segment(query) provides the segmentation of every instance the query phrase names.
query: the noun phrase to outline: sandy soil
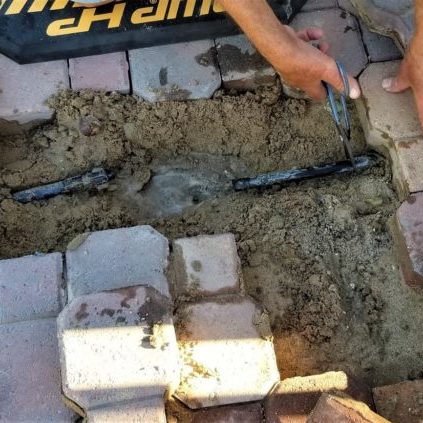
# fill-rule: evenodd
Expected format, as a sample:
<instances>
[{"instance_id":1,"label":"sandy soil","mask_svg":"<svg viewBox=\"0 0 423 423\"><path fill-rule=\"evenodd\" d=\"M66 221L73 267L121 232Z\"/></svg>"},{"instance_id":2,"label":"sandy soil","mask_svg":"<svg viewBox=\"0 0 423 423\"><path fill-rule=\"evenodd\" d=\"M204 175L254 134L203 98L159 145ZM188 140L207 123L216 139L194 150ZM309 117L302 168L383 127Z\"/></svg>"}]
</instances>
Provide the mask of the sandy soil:
<instances>
[{"instance_id":1,"label":"sandy soil","mask_svg":"<svg viewBox=\"0 0 423 423\"><path fill-rule=\"evenodd\" d=\"M5 258L41 251L63 250L74 236L82 232L149 223L171 239L184 236L233 232L238 243L247 291L269 311L274 335L279 367L283 377L343 369L364 378L373 386L423 376L423 299L400 282L386 223L399 204L390 183L390 170L385 164L363 174L306 182L285 188L263 192L233 193L228 182L233 177L342 159L343 153L329 115L323 106L280 98L279 87L258 93L235 96L218 93L214 100L185 103L164 103L153 106L119 94L65 93L50 102L57 110L57 121L26 136L6 137L0 143L0 257ZM60 197L41 203L22 205L9 199L12 191L83 172L99 165L114 170L118 176L107 190ZM91 137L80 133L80 119L88 116L95 123ZM356 152L364 149L363 135L355 119L353 132Z\"/></svg>"}]
</instances>

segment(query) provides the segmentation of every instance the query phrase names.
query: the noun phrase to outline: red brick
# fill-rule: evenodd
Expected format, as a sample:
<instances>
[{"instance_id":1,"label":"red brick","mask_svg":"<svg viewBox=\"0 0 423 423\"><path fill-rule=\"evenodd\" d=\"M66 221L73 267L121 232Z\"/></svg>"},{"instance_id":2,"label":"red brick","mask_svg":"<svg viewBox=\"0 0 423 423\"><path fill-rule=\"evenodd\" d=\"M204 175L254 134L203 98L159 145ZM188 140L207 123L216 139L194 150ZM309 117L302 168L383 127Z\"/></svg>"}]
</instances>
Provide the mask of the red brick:
<instances>
[{"instance_id":1,"label":"red brick","mask_svg":"<svg viewBox=\"0 0 423 423\"><path fill-rule=\"evenodd\" d=\"M114 91L125 93L129 93L130 89L129 74L129 67L125 52L118 52L116 53L107 54L78 58L69 60L69 71L71 82L71 87L75 90L90 89L109 92Z\"/></svg>"},{"instance_id":2,"label":"red brick","mask_svg":"<svg viewBox=\"0 0 423 423\"><path fill-rule=\"evenodd\" d=\"M373 393L377 411L379 414L388 419L393 423L421 423L423 420L423 380L418 380L414 381L408 381L392 385L374 388Z\"/></svg>"},{"instance_id":3,"label":"red brick","mask_svg":"<svg viewBox=\"0 0 423 423\"><path fill-rule=\"evenodd\" d=\"M361 401L373 407L373 402L370 389L365 385L355 380L343 372L330 372L319 375L304 377L298 377L286 379L278 384L278 385L267 398L265 402L266 423L304 423L308 415L313 409L320 397L322 392L342 392L359 401Z\"/></svg>"},{"instance_id":4,"label":"red brick","mask_svg":"<svg viewBox=\"0 0 423 423\"><path fill-rule=\"evenodd\" d=\"M419 288L423 287L423 194L416 194L408 198L401 206L394 217L390 227L394 239L395 247L403 277L406 283L413 288Z\"/></svg>"},{"instance_id":5,"label":"red brick","mask_svg":"<svg viewBox=\"0 0 423 423\"><path fill-rule=\"evenodd\" d=\"M373 412L370 408L361 402L356 401L350 398L343 398L327 394L322 394L316 406L306 421L308 423L389 423L387 420Z\"/></svg>"}]
</instances>

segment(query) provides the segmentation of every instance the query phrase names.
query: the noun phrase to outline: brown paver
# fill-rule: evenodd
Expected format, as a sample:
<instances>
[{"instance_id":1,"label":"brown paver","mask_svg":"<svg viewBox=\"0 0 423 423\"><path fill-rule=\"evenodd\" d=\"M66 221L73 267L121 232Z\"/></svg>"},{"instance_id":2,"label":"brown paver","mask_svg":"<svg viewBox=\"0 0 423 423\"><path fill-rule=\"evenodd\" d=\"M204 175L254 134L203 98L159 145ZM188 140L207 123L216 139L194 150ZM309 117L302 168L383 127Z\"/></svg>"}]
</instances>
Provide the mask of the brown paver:
<instances>
[{"instance_id":1,"label":"brown paver","mask_svg":"<svg viewBox=\"0 0 423 423\"><path fill-rule=\"evenodd\" d=\"M189 304L178 310L182 318L178 338L178 342L182 361L181 384L174 395L192 409L261 400L280 379L267 316L248 298L237 296L226 296L221 298L194 304Z\"/></svg>"},{"instance_id":2,"label":"brown paver","mask_svg":"<svg viewBox=\"0 0 423 423\"><path fill-rule=\"evenodd\" d=\"M56 320L52 318L33 321L6 324L0 325L0 337L1 341L0 356L0 422L53 422L70 423L75 421L75 416L64 404L61 397L60 368L56 333Z\"/></svg>"},{"instance_id":3,"label":"brown paver","mask_svg":"<svg viewBox=\"0 0 423 423\"><path fill-rule=\"evenodd\" d=\"M280 382L265 400L265 409L266 423L304 423L318 401L322 393L337 392L341 392L350 396L355 399L373 407L373 401L371 391L369 387L349 376L343 372L328 372L323 374L305 377L297 377L286 379Z\"/></svg>"},{"instance_id":4,"label":"brown paver","mask_svg":"<svg viewBox=\"0 0 423 423\"><path fill-rule=\"evenodd\" d=\"M410 286L414 288L419 288L423 287L423 194L417 194L411 196L401 205L393 219L390 227L394 240L395 248L404 280Z\"/></svg>"},{"instance_id":5,"label":"brown paver","mask_svg":"<svg viewBox=\"0 0 423 423\"><path fill-rule=\"evenodd\" d=\"M358 26L357 20L352 16L339 9L326 9L320 11L306 12L298 14L294 19L291 25L295 30L300 30L309 27L318 27L323 29L326 35L325 39L330 43L331 47L330 54L345 65L346 69L354 76L357 76L365 67L367 63L367 56L363 44Z\"/></svg>"},{"instance_id":6,"label":"brown paver","mask_svg":"<svg viewBox=\"0 0 423 423\"><path fill-rule=\"evenodd\" d=\"M58 315L62 307L63 277L62 255L58 253L53 254L25 256L20 258L5 260L0 260L0 324L5 323L47 317L53 317Z\"/></svg>"},{"instance_id":7,"label":"brown paver","mask_svg":"<svg viewBox=\"0 0 423 423\"><path fill-rule=\"evenodd\" d=\"M171 305L168 299L152 288L144 287L130 287L130 288L78 297L62 311L58 318L58 334L62 373L62 384L65 395L86 410L126 401L140 400L146 397L157 396L163 397L166 391L172 392L179 383L179 368L178 351L171 313Z\"/></svg>"},{"instance_id":8,"label":"brown paver","mask_svg":"<svg viewBox=\"0 0 423 423\"><path fill-rule=\"evenodd\" d=\"M384 417L394 423L421 423L423 420L423 380L416 380L414 381L408 381L396 384L374 388L373 393L377 412Z\"/></svg>"},{"instance_id":9,"label":"brown paver","mask_svg":"<svg viewBox=\"0 0 423 423\"><path fill-rule=\"evenodd\" d=\"M131 286L144 285L152 286L164 295L169 296L169 289L166 274L168 263L169 247L167 239L150 226L138 226L134 227L102 231L80 235L69 244L66 254L68 294L69 300L82 295Z\"/></svg>"},{"instance_id":10,"label":"brown paver","mask_svg":"<svg viewBox=\"0 0 423 423\"><path fill-rule=\"evenodd\" d=\"M383 423L389 423L387 420L373 412L369 407L362 403L349 398L342 398L338 396L334 396L329 394L322 394L316 406L306 421L308 423Z\"/></svg>"},{"instance_id":11,"label":"brown paver","mask_svg":"<svg viewBox=\"0 0 423 423\"><path fill-rule=\"evenodd\" d=\"M115 91L126 94L130 93L129 67L126 56L126 52L119 52L115 53L105 54L79 58L69 59L69 72L71 84L71 88L75 90L90 89L111 92Z\"/></svg>"},{"instance_id":12,"label":"brown paver","mask_svg":"<svg viewBox=\"0 0 423 423\"><path fill-rule=\"evenodd\" d=\"M240 291L241 271L241 266L234 235L232 234L223 234L225 235L205 236L199 236L190 238L178 239L173 244L174 249L173 268L175 279L175 289L178 294L183 294L209 296L225 293L236 293Z\"/></svg>"},{"instance_id":13,"label":"brown paver","mask_svg":"<svg viewBox=\"0 0 423 423\"><path fill-rule=\"evenodd\" d=\"M87 412L86 421L88 423L166 423L166 418L163 399L160 397L151 397L134 403L124 404L116 404L115 406L90 410Z\"/></svg>"},{"instance_id":14,"label":"brown paver","mask_svg":"<svg viewBox=\"0 0 423 423\"><path fill-rule=\"evenodd\" d=\"M220 407L203 411L198 411L193 414L192 423L244 423L262 423L263 420L262 415L262 407L260 403L254 403L250 404L239 405Z\"/></svg>"},{"instance_id":15,"label":"brown paver","mask_svg":"<svg viewBox=\"0 0 423 423\"><path fill-rule=\"evenodd\" d=\"M276 80L276 73L272 66L260 55L254 47L244 35L237 35L235 36L225 37L216 39L217 57L222 77L223 86L227 89L233 89L241 91L251 90L261 86L270 85L274 84Z\"/></svg>"},{"instance_id":16,"label":"brown paver","mask_svg":"<svg viewBox=\"0 0 423 423\"><path fill-rule=\"evenodd\" d=\"M370 64L360 77L360 82L363 94L361 99L356 103L359 113L360 119L366 134L367 142L370 146L386 154L388 149L393 147L393 142L416 138L422 135L422 131L412 93L410 90L403 93L397 94L388 93L383 89L382 84L384 78L396 76L399 67L400 61L394 61L390 62Z\"/></svg>"}]
</instances>

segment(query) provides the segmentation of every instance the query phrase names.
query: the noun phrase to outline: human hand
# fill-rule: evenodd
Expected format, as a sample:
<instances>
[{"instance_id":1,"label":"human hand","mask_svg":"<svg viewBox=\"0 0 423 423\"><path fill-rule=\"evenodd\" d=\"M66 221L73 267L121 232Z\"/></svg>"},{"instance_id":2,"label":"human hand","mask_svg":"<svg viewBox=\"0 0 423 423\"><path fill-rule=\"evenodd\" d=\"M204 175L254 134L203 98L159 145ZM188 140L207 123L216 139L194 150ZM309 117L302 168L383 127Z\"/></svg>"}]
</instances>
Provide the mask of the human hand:
<instances>
[{"instance_id":1,"label":"human hand","mask_svg":"<svg viewBox=\"0 0 423 423\"><path fill-rule=\"evenodd\" d=\"M285 59L278 61L276 54L272 63L273 65L280 74L284 82L293 87L305 91L307 95L316 100L323 100L328 96L322 82L323 81L327 82L339 91L344 91L344 85L335 60L328 55L329 45L325 42L321 41L324 35L323 30L316 28L310 28L296 33L292 28L285 26L288 35L291 39L289 43L292 49L290 56L290 61ZM349 76L350 93L349 94L350 98L357 99L361 93L358 83L353 77ZM318 42L318 48L314 47L311 43L313 41Z\"/></svg>"},{"instance_id":2,"label":"human hand","mask_svg":"<svg viewBox=\"0 0 423 423\"><path fill-rule=\"evenodd\" d=\"M420 121L423 124L423 38L416 35L411 42L408 52L402 62L397 76L383 80L382 85L385 90L392 93L400 93L411 87L413 91Z\"/></svg>"}]
</instances>

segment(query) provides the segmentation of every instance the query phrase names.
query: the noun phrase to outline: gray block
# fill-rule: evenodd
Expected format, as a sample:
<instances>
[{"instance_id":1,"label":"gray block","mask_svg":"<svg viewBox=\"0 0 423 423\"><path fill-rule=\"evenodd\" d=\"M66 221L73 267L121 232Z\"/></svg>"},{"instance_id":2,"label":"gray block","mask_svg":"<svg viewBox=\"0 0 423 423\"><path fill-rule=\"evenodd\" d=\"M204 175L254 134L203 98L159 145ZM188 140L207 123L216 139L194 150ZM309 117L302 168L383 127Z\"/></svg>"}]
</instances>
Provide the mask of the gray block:
<instances>
[{"instance_id":1,"label":"gray block","mask_svg":"<svg viewBox=\"0 0 423 423\"><path fill-rule=\"evenodd\" d=\"M111 406L155 396L162 398L167 390L171 394L178 386L180 373L178 351L173 323L171 302L152 288L144 287L132 287L124 289L79 297L66 306L57 319L63 390L66 396L85 410Z\"/></svg>"},{"instance_id":2,"label":"gray block","mask_svg":"<svg viewBox=\"0 0 423 423\"><path fill-rule=\"evenodd\" d=\"M337 7L337 1L335 0L308 0L305 4L302 9L302 11L312 11L325 9L329 8L333 8Z\"/></svg>"},{"instance_id":3,"label":"gray block","mask_svg":"<svg viewBox=\"0 0 423 423\"><path fill-rule=\"evenodd\" d=\"M291 24L294 29L299 30L309 27L317 27L322 28L325 32L325 39L331 46L329 53L335 58L343 63L348 71L355 77L364 69L368 62L358 25L357 20L352 16L339 9L326 9L321 11L301 13L296 16Z\"/></svg>"},{"instance_id":4,"label":"gray block","mask_svg":"<svg viewBox=\"0 0 423 423\"><path fill-rule=\"evenodd\" d=\"M138 226L136 227L102 231L81 235L69 244L66 254L68 296L69 300L82 295L133 286L142 285L153 287L163 295L169 296L168 282L165 274L168 264L169 245L167 239L149 226Z\"/></svg>"},{"instance_id":5,"label":"gray block","mask_svg":"<svg viewBox=\"0 0 423 423\"><path fill-rule=\"evenodd\" d=\"M388 37L370 31L366 24L362 21L360 21L360 27L362 32L363 40L367 50L369 57L370 62L372 63L388 61L397 60L402 58L402 54L397 47L392 39Z\"/></svg>"},{"instance_id":6,"label":"gray block","mask_svg":"<svg viewBox=\"0 0 423 423\"><path fill-rule=\"evenodd\" d=\"M1 341L0 356L0 422L23 422L54 423L75 422L75 416L64 404L61 397L61 385L59 359L57 342L56 319L45 319L33 321L0 325L0 337Z\"/></svg>"},{"instance_id":7,"label":"gray block","mask_svg":"<svg viewBox=\"0 0 423 423\"><path fill-rule=\"evenodd\" d=\"M215 46L213 40L202 40L193 42L159 46L129 51L129 59L133 90L133 93L150 102L210 98L221 85L221 79L215 56Z\"/></svg>"},{"instance_id":8,"label":"gray block","mask_svg":"<svg viewBox=\"0 0 423 423\"><path fill-rule=\"evenodd\" d=\"M274 84L276 79L276 73L272 66L260 55L254 47L244 35L237 35L235 36L225 37L216 39L217 52L217 56L222 77L223 85L226 89L233 89L243 91L254 89L261 86Z\"/></svg>"},{"instance_id":9,"label":"gray block","mask_svg":"<svg viewBox=\"0 0 423 423\"><path fill-rule=\"evenodd\" d=\"M63 282L62 255L58 253L39 256L34 255L13 259L0 261L0 323L12 322L47 317L53 317L58 315L61 309L62 286Z\"/></svg>"}]
</instances>

